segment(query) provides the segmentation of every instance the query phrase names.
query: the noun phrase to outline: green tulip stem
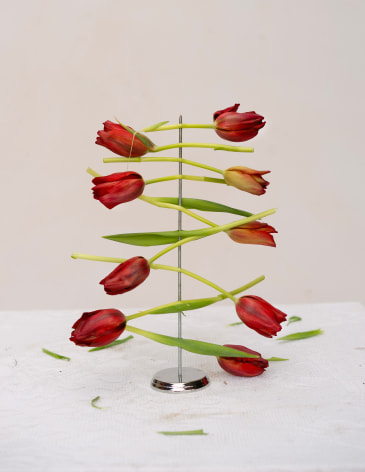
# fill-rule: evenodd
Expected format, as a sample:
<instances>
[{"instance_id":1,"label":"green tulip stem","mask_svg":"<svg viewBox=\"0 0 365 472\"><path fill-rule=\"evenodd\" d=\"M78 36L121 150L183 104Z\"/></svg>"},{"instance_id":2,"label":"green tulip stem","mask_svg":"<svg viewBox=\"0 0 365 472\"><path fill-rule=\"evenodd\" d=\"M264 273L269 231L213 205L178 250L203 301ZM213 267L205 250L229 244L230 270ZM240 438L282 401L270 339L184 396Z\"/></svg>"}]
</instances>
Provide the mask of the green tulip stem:
<instances>
[{"instance_id":1,"label":"green tulip stem","mask_svg":"<svg viewBox=\"0 0 365 472\"><path fill-rule=\"evenodd\" d=\"M217 168L200 163L194 161L181 158L169 157L139 157L135 158L104 158L103 161L105 163L112 163L127 162L125 163L134 162L181 162L181 163L201 168L217 173L222 174L225 172Z\"/></svg>"},{"instance_id":2,"label":"green tulip stem","mask_svg":"<svg viewBox=\"0 0 365 472\"><path fill-rule=\"evenodd\" d=\"M156 254L156 255L149 259L150 264L162 256L175 248L192 241L200 239L217 233L223 231L227 231L232 228L260 219L275 213L277 209L271 209L242 219L230 223L201 230L200 235L188 237L180 240L172 244L166 248Z\"/></svg>"},{"instance_id":3,"label":"green tulip stem","mask_svg":"<svg viewBox=\"0 0 365 472\"><path fill-rule=\"evenodd\" d=\"M254 148L250 147L234 146L217 144L209 143L178 143L162 146L156 146L152 149L150 149L150 152L158 152L176 148L190 147L193 148L210 148L216 150L220 150L236 152L254 152Z\"/></svg>"},{"instance_id":4,"label":"green tulip stem","mask_svg":"<svg viewBox=\"0 0 365 472\"><path fill-rule=\"evenodd\" d=\"M199 181L210 182L212 183L227 184L224 179L219 179L202 176L196 176L186 175L177 174L177 175L168 176L147 180L145 182L146 185L167 181L182 179L186 180Z\"/></svg>"},{"instance_id":5,"label":"green tulip stem","mask_svg":"<svg viewBox=\"0 0 365 472\"><path fill-rule=\"evenodd\" d=\"M146 132L161 131L178 129L185 128L190 128L211 129L215 129L215 126L216 127L214 123L208 124L186 124L180 123L182 124L166 125L162 125L158 127L154 126L147 127L141 130L141 132Z\"/></svg>"},{"instance_id":6,"label":"green tulip stem","mask_svg":"<svg viewBox=\"0 0 365 472\"><path fill-rule=\"evenodd\" d=\"M87 254L79 253L72 253L71 256L74 259L79 259L95 261L108 262L121 264L129 259L122 258L108 257L91 255Z\"/></svg>"},{"instance_id":7,"label":"green tulip stem","mask_svg":"<svg viewBox=\"0 0 365 472\"><path fill-rule=\"evenodd\" d=\"M155 265L150 263L150 267L153 269L159 269L177 272L179 272L197 280L213 288L219 292L227 298L230 298L235 304L238 300L231 294L219 286L212 282L192 272L185 269L173 266L163 265Z\"/></svg>"},{"instance_id":8,"label":"green tulip stem","mask_svg":"<svg viewBox=\"0 0 365 472\"><path fill-rule=\"evenodd\" d=\"M182 212L208 225L214 227L218 226L218 225L205 218L200 216L193 212L179 205L178 205L167 203L157 201L152 197L142 195L138 198L140 199L155 206L165 208L174 209Z\"/></svg>"},{"instance_id":9,"label":"green tulip stem","mask_svg":"<svg viewBox=\"0 0 365 472\"><path fill-rule=\"evenodd\" d=\"M232 295L236 295L242 292L247 290L265 279L265 275L261 275L263 276L258 277L250 282L234 290L229 292ZM126 316L127 321L145 316L156 310L161 310L170 305L172 303L167 304L145 310L132 315ZM206 301L210 301L210 304L214 304L227 298L225 294L220 294L219 296L213 297L208 298L194 299L194 303L202 300ZM153 268L157 269L161 268L155 263Z\"/></svg>"},{"instance_id":10,"label":"green tulip stem","mask_svg":"<svg viewBox=\"0 0 365 472\"><path fill-rule=\"evenodd\" d=\"M91 168L89 166L86 171L92 176L95 177L99 177L102 175L100 174Z\"/></svg>"}]
</instances>

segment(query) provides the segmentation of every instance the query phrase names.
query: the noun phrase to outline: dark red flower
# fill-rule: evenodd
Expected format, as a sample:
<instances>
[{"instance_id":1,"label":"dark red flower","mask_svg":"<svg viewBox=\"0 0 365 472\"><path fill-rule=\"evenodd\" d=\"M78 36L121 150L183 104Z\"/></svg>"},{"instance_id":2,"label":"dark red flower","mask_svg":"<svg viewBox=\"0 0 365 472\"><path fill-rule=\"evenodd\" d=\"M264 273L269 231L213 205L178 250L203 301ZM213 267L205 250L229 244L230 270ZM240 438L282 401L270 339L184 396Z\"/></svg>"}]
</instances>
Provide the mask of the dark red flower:
<instances>
[{"instance_id":1,"label":"dark red flower","mask_svg":"<svg viewBox=\"0 0 365 472\"><path fill-rule=\"evenodd\" d=\"M147 137L140 133L136 132L130 127L131 132L119 124L107 121L102 124L104 124L104 130L100 130L97 132L98 136L96 139L96 144L102 145L118 155L126 157L139 157L144 155L156 146Z\"/></svg>"},{"instance_id":2,"label":"dark red flower","mask_svg":"<svg viewBox=\"0 0 365 472\"><path fill-rule=\"evenodd\" d=\"M287 315L274 307L263 299L257 296L245 296L240 297L236 305L236 312L243 323L260 334L266 337L271 337L276 335L282 328L279 324L285 321Z\"/></svg>"},{"instance_id":3,"label":"dark red flower","mask_svg":"<svg viewBox=\"0 0 365 472\"><path fill-rule=\"evenodd\" d=\"M94 198L98 200L109 209L111 209L119 204L131 201L139 197L143 192L145 185L144 181L141 175L132 171L128 171L126 172L116 173L106 176L95 177L92 181L95 186L92 189Z\"/></svg>"},{"instance_id":4,"label":"dark red flower","mask_svg":"<svg viewBox=\"0 0 365 472\"><path fill-rule=\"evenodd\" d=\"M253 111L242 113L237 113L237 110L240 104L235 104L234 106L215 112L213 116L215 124L215 131L220 137L226 140L236 142L241 142L249 140L258 134L258 132L265 124L263 116L257 114Z\"/></svg>"},{"instance_id":5,"label":"dark red flower","mask_svg":"<svg viewBox=\"0 0 365 472\"><path fill-rule=\"evenodd\" d=\"M103 309L90 312L85 312L80 319L75 322L72 328L74 330L71 334L70 340L73 341L76 345L96 347L107 345L117 339L124 331L126 324L126 319L124 314L118 310L114 309Z\"/></svg>"},{"instance_id":6,"label":"dark red flower","mask_svg":"<svg viewBox=\"0 0 365 472\"><path fill-rule=\"evenodd\" d=\"M259 171L242 166L237 166L224 170L223 175L224 179L227 184L236 188L247 192L256 195L261 195L265 193L266 187L270 184L261 176L271 172L269 171Z\"/></svg>"},{"instance_id":7,"label":"dark red flower","mask_svg":"<svg viewBox=\"0 0 365 472\"><path fill-rule=\"evenodd\" d=\"M248 353L254 355L259 356L255 358L227 357L218 357L217 359L219 364L222 369L231 374L236 376L249 377L257 376L262 374L269 365L268 361L260 356L261 354L246 347L239 345L235 345L227 344L225 346Z\"/></svg>"},{"instance_id":8,"label":"dark red flower","mask_svg":"<svg viewBox=\"0 0 365 472\"><path fill-rule=\"evenodd\" d=\"M264 245L272 247L276 247L275 241L271 233L277 233L277 231L271 226L265 223L257 221L253 221L233 228L227 231L228 236L234 241L243 244L251 244Z\"/></svg>"},{"instance_id":9,"label":"dark red flower","mask_svg":"<svg viewBox=\"0 0 365 472\"><path fill-rule=\"evenodd\" d=\"M104 285L104 289L107 294L112 295L122 294L133 289L142 283L148 276L150 272L150 267L148 262L144 257L138 256L127 260L119 265L107 276L99 283Z\"/></svg>"}]
</instances>

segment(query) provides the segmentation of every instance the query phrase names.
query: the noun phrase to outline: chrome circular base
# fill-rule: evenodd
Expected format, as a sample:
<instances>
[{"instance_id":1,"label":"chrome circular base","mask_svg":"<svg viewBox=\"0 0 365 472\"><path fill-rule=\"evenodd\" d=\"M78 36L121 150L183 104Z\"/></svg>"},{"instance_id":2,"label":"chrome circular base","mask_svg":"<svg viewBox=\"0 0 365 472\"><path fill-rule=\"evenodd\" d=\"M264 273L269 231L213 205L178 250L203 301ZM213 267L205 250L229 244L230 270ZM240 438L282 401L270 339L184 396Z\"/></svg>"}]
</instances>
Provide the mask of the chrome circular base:
<instances>
[{"instance_id":1,"label":"chrome circular base","mask_svg":"<svg viewBox=\"0 0 365 472\"><path fill-rule=\"evenodd\" d=\"M157 372L151 382L151 387L169 393L180 393L198 390L208 386L209 381L204 372L199 369L188 367L183 367L181 378L178 374L178 368L168 368Z\"/></svg>"}]
</instances>

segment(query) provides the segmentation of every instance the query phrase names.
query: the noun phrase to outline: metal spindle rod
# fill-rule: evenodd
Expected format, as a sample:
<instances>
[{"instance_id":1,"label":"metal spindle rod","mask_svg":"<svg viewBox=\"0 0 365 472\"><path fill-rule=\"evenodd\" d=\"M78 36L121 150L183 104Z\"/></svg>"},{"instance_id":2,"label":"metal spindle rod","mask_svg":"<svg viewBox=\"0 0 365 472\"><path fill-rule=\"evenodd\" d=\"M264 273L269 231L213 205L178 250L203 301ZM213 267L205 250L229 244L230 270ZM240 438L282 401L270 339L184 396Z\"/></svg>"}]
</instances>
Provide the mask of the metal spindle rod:
<instances>
[{"instance_id":1,"label":"metal spindle rod","mask_svg":"<svg viewBox=\"0 0 365 472\"><path fill-rule=\"evenodd\" d=\"M179 382L182 382L182 349L178 346L178 374ZM182 314L180 311L178 314L178 337L181 338L182 336ZM178 299L180 302L182 298L181 285L181 272L178 272ZM182 179L179 179L178 196L179 205L182 206ZM182 213L180 210L178 213L178 231L180 232L182 229ZM178 267L181 268L181 245L178 248ZM182 128L179 128L179 143L182 143ZM182 175L182 163L180 160L179 164L179 174ZM182 148L179 148L179 158L182 158ZM179 117L179 123L182 124L182 114Z\"/></svg>"}]
</instances>

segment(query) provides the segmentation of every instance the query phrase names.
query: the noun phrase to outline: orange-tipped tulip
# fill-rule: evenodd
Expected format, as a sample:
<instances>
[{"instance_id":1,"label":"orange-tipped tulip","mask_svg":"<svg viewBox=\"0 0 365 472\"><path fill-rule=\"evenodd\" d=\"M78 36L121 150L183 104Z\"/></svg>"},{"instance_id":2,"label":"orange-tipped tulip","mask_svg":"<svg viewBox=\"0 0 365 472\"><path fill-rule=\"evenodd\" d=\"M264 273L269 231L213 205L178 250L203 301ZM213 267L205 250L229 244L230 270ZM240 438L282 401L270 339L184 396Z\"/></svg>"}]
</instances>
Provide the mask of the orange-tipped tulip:
<instances>
[{"instance_id":1,"label":"orange-tipped tulip","mask_svg":"<svg viewBox=\"0 0 365 472\"><path fill-rule=\"evenodd\" d=\"M269 171L260 171L252 169L242 166L236 166L228 169L223 172L224 179L227 184L236 188L247 192L256 195L261 195L265 193L266 187L270 184L261 176L271 172Z\"/></svg>"},{"instance_id":2,"label":"orange-tipped tulip","mask_svg":"<svg viewBox=\"0 0 365 472\"><path fill-rule=\"evenodd\" d=\"M227 231L228 236L234 241L238 243L247 244L266 245L264 246L276 247L275 241L271 233L278 233L271 225L257 221L252 222L248 223L238 226Z\"/></svg>"}]
</instances>

